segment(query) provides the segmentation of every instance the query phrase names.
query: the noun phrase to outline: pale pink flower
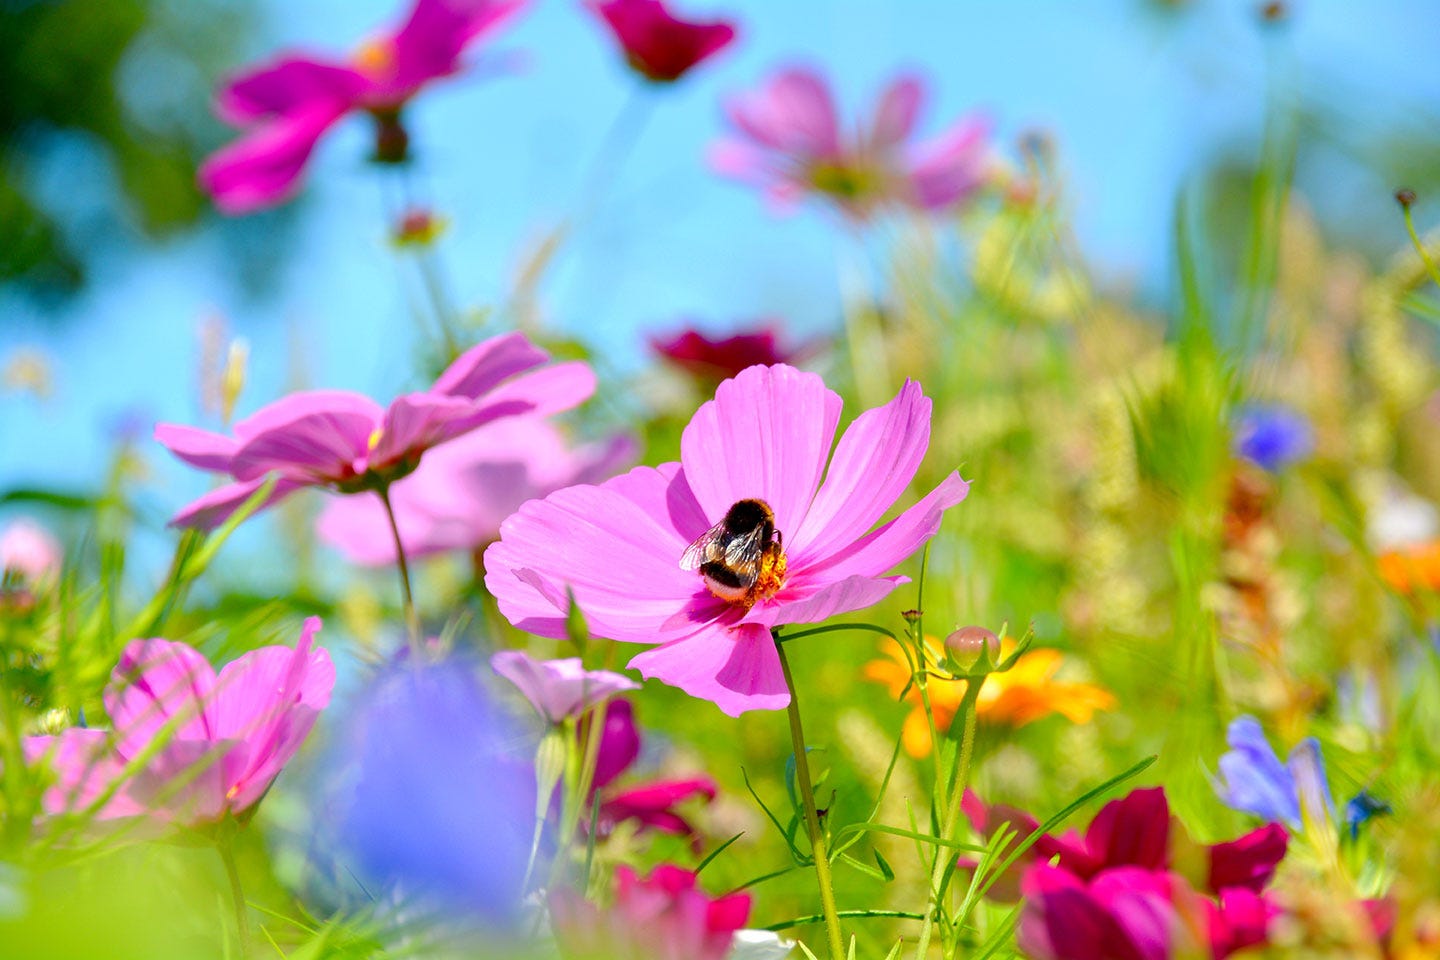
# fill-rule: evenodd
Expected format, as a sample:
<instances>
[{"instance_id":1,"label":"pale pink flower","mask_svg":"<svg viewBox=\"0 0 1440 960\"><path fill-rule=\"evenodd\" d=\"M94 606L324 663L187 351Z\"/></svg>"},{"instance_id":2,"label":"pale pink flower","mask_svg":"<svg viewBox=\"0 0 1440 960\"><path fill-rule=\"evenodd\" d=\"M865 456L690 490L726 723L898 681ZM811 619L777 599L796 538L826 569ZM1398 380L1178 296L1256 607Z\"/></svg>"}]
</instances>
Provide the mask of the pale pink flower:
<instances>
[{"instance_id":1,"label":"pale pink flower","mask_svg":"<svg viewBox=\"0 0 1440 960\"><path fill-rule=\"evenodd\" d=\"M460 71L465 48L521 9L527 0L416 0L405 22L364 45L349 60L305 53L285 55L230 80L217 94L216 109L222 118L247 132L206 160L199 172L200 185L213 197L218 207L228 213L245 213L284 201L294 192L305 165L319 138L347 113L361 110L373 114L379 123L377 159L396 163L406 158L406 136L397 118L400 110L425 84Z\"/></svg>"},{"instance_id":2,"label":"pale pink flower","mask_svg":"<svg viewBox=\"0 0 1440 960\"><path fill-rule=\"evenodd\" d=\"M322 487L343 493L376 491L415 470L426 451L503 417L525 414L547 415L574 406L594 392L594 374L586 364L577 361L543 366L550 357L518 332L491 338L469 349L452 363L428 390L402 395L385 407L360 394L335 390L297 392L265 407L235 425L233 437L178 424L157 424L154 437L180 459L199 468L230 475L233 480L190 503L172 518L171 524L209 529L221 523L257 491L273 471L280 478L264 505L268 507L304 487Z\"/></svg>"},{"instance_id":3,"label":"pale pink flower","mask_svg":"<svg viewBox=\"0 0 1440 960\"><path fill-rule=\"evenodd\" d=\"M660 83L676 81L700 62L716 54L735 39L735 29L730 22L695 23L679 19L671 14L662 0L587 0L587 6L603 19L621 46L631 67L647 79Z\"/></svg>"},{"instance_id":4,"label":"pale pink flower","mask_svg":"<svg viewBox=\"0 0 1440 960\"><path fill-rule=\"evenodd\" d=\"M547 722L557 724L568 718L577 718L592 706L617 693L638 688L639 684L625 676L609 671L587 671L579 658L570 658L540 661L521 651L507 650L495 653L489 661L493 670L514 684Z\"/></svg>"},{"instance_id":5,"label":"pale pink flower","mask_svg":"<svg viewBox=\"0 0 1440 960\"><path fill-rule=\"evenodd\" d=\"M20 517L6 526L0 534L0 579L14 577L25 583L37 584L59 574L64 553L59 542L47 529L28 517Z\"/></svg>"},{"instance_id":6,"label":"pale pink flower","mask_svg":"<svg viewBox=\"0 0 1440 960\"><path fill-rule=\"evenodd\" d=\"M124 650L103 696L113 731L73 729L58 735L26 738L27 760L47 763L57 778L42 799L47 814L80 813L116 784L115 796L96 813L97 820L144 814L183 824L210 822L229 814L240 814L258 802L310 732L320 711L329 703L335 672L327 650L311 646L321 620L309 617L295 647L271 646L248 652L216 673L205 658L186 644L158 638L132 641ZM117 783L126 767L159 740L160 746L126 782Z\"/></svg>"},{"instance_id":7,"label":"pale pink flower","mask_svg":"<svg viewBox=\"0 0 1440 960\"><path fill-rule=\"evenodd\" d=\"M911 484L929 443L931 401L910 381L891 402L858 416L831 453L843 401L817 376L782 365L751 368L719 386L714 400L703 404L682 433L680 462L638 468L597 486L579 485L526 504L501 526L501 539L485 552L486 585L509 620L522 630L556 638L565 636L569 589L595 636L659 645L632 658L630 666L738 715L747 709L782 709L790 700L770 631L785 624L817 622L875 604L908 578L886 574L938 531L943 511L963 499L969 487L954 471L909 510L871 530ZM777 536L751 589L731 601L711 592L704 577L680 563L689 546L724 518L734 504L747 499L762 500L772 509Z\"/></svg>"},{"instance_id":8,"label":"pale pink flower","mask_svg":"<svg viewBox=\"0 0 1440 960\"><path fill-rule=\"evenodd\" d=\"M416 472L393 483L389 494L407 558L448 551L482 549L498 538L501 522L525 502L573 484L599 482L635 461L635 444L629 437L617 436L605 442L572 447L555 424L542 417L527 415L493 421L426 454ZM329 500L315 525L321 539L334 545L354 563L377 566L395 563L394 537L378 497L346 497Z\"/></svg>"},{"instance_id":9,"label":"pale pink flower","mask_svg":"<svg viewBox=\"0 0 1440 960\"><path fill-rule=\"evenodd\" d=\"M852 218L864 220L882 206L900 205L923 211L939 211L969 197L982 185L988 175L987 139L990 124L981 114L970 114L930 140L911 142L926 92L922 79L909 75L898 76L880 95L872 118L846 130L840 120L830 86L821 74L804 66L782 69L758 90L732 98L725 107L735 134L712 147L711 164L719 172L762 188L778 209L786 209L808 194L818 194Z\"/></svg>"},{"instance_id":10,"label":"pale pink flower","mask_svg":"<svg viewBox=\"0 0 1440 960\"><path fill-rule=\"evenodd\" d=\"M552 926L563 957L568 959L598 957L643 957L647 960L725 960L749 914L752 902L749 893L736 893L713 900L698 888L695 874L670 864L662 864L643 880L627 865L617 868L614 904L605 911L568 888L555 888L548 897Z\"/></svg>"}]
</instances>

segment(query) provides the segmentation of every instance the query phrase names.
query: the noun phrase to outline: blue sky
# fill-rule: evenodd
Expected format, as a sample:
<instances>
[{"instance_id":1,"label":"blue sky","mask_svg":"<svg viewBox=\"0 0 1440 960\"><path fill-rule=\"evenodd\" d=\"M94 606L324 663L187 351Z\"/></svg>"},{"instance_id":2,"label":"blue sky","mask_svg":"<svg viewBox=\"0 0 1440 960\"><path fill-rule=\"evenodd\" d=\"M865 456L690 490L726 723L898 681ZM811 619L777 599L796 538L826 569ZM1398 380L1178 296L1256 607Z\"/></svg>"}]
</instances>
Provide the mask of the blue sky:
<instances>
[{"instance_id":1,"label":"blue sky","mask_svg":"<svg viewBox=\"0 0 1440 960\"><path fill-rule=\"evenodd\" d=\"M973 108L991 113L1002 146L1027 129L1046 129L1059 144L1081 247L1105 278L1158 296L1165 292L1173 199L1186 179L1224 149L1252 149L1263 119L1265 43L1249 1L1192 0L1174 17L1138 0L963 2L959 0L681 0L682 11L731 15L742 24L739 45L680 85L664 92L600 206L564 252L543 293L548 321L633 366L645 331L674 328L686 317L718 330L761 316L780 316L799 334L830 328L837 310L834 224L813 207L777 220L752 193L705 171L703 149L722 129L718 103L726 92L752 87L777 66L799 60L832 75L852 113L898 68L922 70L933 86L925 132ZM196 324L217 312L251 343L252 368L241 414L281 395L290 381L290 345L301 343L308 385L353 388L381 398L414 385L414 328L384 236L381 191L363 157L368 127L354 118L328 138L314 157L291 253L265 302L245 297L214 234L204 231L105 261L87 292L65 307L67 323L47 324L34 306L0 290L0 359L17 345L41 347L56 360L56 398L0 397L0 483L92 484L108 458L110 429L121 415L195 422ZM493 47L523 54L522 69L497 78L460 78L427 92L411 109L411 130L420 152L419 180L452 224L443 251L451 286L465 305L491 303L507 289L522 250L570 208L605 132L635 86L610 45L576 0L539 0ZM1379 128L1433 119L1440 101L1440 20L1431 4L1401 0L1300 2L1277 51L1297 91L1358 125ZM309 0L263 6L266 29L252 56L296 46L341 53L398 15L397 5L377 0ZM206 479L172 467L157 450L158 495L171 507L206 489ZM1335 182L1361 203L1389 203L1388 185L1352 178Z\"/></svg>"}]
</instances>

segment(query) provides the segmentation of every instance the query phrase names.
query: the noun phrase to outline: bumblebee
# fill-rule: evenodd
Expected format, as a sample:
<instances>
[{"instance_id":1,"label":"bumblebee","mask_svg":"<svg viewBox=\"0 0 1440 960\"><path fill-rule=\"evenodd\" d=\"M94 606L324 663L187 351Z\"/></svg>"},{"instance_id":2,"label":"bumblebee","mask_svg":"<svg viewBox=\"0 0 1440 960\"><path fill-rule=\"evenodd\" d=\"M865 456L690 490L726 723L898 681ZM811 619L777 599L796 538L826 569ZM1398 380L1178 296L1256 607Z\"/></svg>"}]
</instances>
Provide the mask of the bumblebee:
<instances>
[{"instance_id":1,"label":"bumblebee","mask_svg":"<svg viewBox=\"0 0 1440 960\"><path fill-rule=\"evenodd\" d=\"M682 569L699 572L708 590L715 596L728 602L752 606L756 600L771 596L783 585L785 566L782 534L776 529L773 510L764 500L744 499L733 504L722 519L692 542L682 554L679 564Z\"/></svg>"}]
</instances>

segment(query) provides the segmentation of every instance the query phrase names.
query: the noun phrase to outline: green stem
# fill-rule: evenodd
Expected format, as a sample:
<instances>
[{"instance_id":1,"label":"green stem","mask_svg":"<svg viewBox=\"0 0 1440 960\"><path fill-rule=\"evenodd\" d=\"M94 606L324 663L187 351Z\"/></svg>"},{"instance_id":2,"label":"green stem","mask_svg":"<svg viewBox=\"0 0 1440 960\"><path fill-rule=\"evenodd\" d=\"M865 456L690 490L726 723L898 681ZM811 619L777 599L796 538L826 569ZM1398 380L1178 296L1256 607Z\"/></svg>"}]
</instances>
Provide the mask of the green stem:
<instances>
[{"instance_id":1,"label":"green stem","mask_svg":"<svg viewBox=\"0 0 1440 960\"><path fill-rule=\"evenodd\" d=\"M392 503L390 498L388 485L380 487L377 491L385 510L393 540L401 582L404 611L408 630L412 655L417 663L420 652L420 637L421 629L413 598L410 575L405 553Z\"/></svg>"},{"instance_id":2,"label":"green stem","mask_svg":"<svg viewBox=\"0 0 1440 960\"><path fill-rule=\"evenodd\" d=\"M951 771L940 836L942 840L949 840L954 830L968 777L975 736L978 694L984 677L969 680L959 708L963 724L962 740L955 764ZM932 930L941 895L941 884L953 853L941 846L936 852L930 884L929 898L915 955L918 960L923 960L927 957Z\"/></svg>"},{"instance_id":3,"label":"green stem","mask_svg":"<svg viewBox=\"0 0 1440 960\"><path fill-rule=\"evenodd\" d=\"M437 323L441 335L447 365L459 356L460 349L453 330L454 312L445 293L445 285L442 279L436 253L428 247L417 251L416 258L419 273Z\"/></svg>"},{"instance_id":4,"label":"green stem","mask_svg":"<svg viewBox=\"0 0 1440 960\"><path fill-rule=\"evenodd\" d=\"M1410 208L1408 204L1402 206L1404 221L1411 240L1432 282L1440 286L1440 271L1426 249L1414 225Z\"/></svg>"},{"instance_id":5,"label":"green stem","mask_svg":"<svg viewBox=\"0 0 1440 960\"><path fill-rule=\"evenodd\" d=\"M241 956L249 956L251 951L251 934L247 906L231 843L228 837L217 842L216 847L224 867L229 883L236 920Z\"/></svg>"},{"instance_id":6,"label":"green stem","mask_svg":"<svg viewBox=\"0 0 1440 960\"><path fill-rule=\"evenodd\" d=\"M777 635L775 645L790 698L787 709L798 783L802 800L832 960L844 960L843 938L836 905L824 832L820 824L811 781L796 688L783 645Z\"/></svg>"}]
</instances>

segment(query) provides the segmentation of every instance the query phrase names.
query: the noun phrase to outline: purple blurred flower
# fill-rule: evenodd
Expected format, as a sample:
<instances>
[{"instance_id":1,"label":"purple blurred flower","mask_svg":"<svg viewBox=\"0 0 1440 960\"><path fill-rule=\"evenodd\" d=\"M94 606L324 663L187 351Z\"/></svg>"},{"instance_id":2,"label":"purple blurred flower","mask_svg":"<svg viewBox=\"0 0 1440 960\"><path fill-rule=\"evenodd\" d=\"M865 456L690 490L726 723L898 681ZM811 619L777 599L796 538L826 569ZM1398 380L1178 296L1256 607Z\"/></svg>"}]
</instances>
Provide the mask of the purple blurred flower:
<instances>
[{"instance_id":1,"label":"purple blurred flower","mask_svg":"<svg viewBox=\"0 0 1440 960\"><path fill-rule=\"evenodd\" d=\"M1270 472L1274 472L1306 458L1311 454L1314 444L1313 430L1309 422L1298 412L1283 406L1255 407L1246 408L1237 416L1234 427L1234 450L1237 455Z\"/></svg>"},{"instance_id":2,"label":"purple blurred flower","mask_svg":"<svg viewBox=\"0 0 1440 960\"><path fill-rule=\"evenodd\" d=\"M587 0L587 6L606 23L621 46L631 67L650 81L664 83L676 81L696 65L720 51L734 40L735 30L730 22L696 23L676 19L661 0Z\"/></svg>"},{"instance_id":3,"label":"purple blurred flower","mask_svg":"<svg viewBox=\"0 0 1440 960\"><path fill-rule=\"evenodd\" d=\"M265 407L235 425L233 437L178 424L157 423L154 436L178 458L198 468L230 475L234 480L191 502L172 518L171 524L209 529L221 523L257 491L272 471L280 477L264 506L274 504L304 487L325 487L345 494L375 491L414 471L428 450L500 418L524 414L542 415L573 407L594 392L594 374L583 361L542 366L550 357L518 332L483 340L456 359L428 390L399 396L386 409L364 395L335 390L299 391Z\"/></svg>"},{"instance_id":4,"label":"purple blurred flower","mask_svg":"<svg viewBox=\"0 0 1440 960\"><path fill-rule=\"evenodd\" d=\"M379 123L377 158L395 163L406 157L406 137L398 118L401 107L427 83L458 72L465 48L525 6L525 0L416 0L404 24L366 44L349 61L307 54L286 55L230 80L217 95L216 110L222 118L246 132L203 162L197 179L224 213L245 213L282 202L294 192L309 156L321 136L346 114L356 111L370 112Z\"/></svg>"},{"instance_id":5,"label":"purple blurred flower","mask_svg":"<svg viewBox=\"0 0 1440 960\"><path fill-rule=\"evenodd\" d=\"M1293 750L1283 765L1266 738L1260 723L1253 717L1242 715L1230 724L1226 740L1232 749L1219 758L1220 780L1215 784L1220 800L1234 809L1254 814L1268 820L1283 822L1296 831L1303 829L1303 814L1319 821L1334 822L1335 812L1318 743L1313 737L1305 738Z\"/></svg>"},{"instance_id":6,"label":"purple blurred flower","mask_svg":"<svg viewBox=\"0 0 1440 960\"><path fill-rule=\"evenodd\" d=\"M831 89L823 76L805 67L790 67L775 74L762 88L731 99L725 109L736 135L714 145L709 159L718 172L761 187L776 206L784 210L807 194L820 195L853 219L864 220L882 206L900 205L923 211L939 211L972 196L987 178L989 122L978 114L967 116L936 137L918 144L911 141L926 93L922 79L907 74L896 78L881 94L872 118L848 132L838 116Z\"/></svg>"},{"instance_id":7,"label":"purple blurred flower","mask_svg":"<svg viewBox=\"0 0 1440 960\"><path fill-rule=\"evenodd\" d=\"M574 486L525 505L502 525L502 539L486 550L486 584L509 620L522 630L557 638L566 634L570 590L596 636L658 645L632 658L630 667L708 700L733 717L749 709L780 709L790 700L770 630L783 624L816 622L870 606L889 594L905 578L886 574L936 533L944 510L963 499L969 487L954 471L912 507L875 529L871 529L909 487L929 443L931 402L916 383L908 381L893 400L856 418L830 455L842 401L819 377L784 366L752 367L719 386L714 400L702 405L682 433L681 462L638 468L598 486ZM680 565L683 553L739 501L758 497L772 508L777 536L752 590L730 600L710 591L703 576Z\"/></svg>"},{"instance_id":8,"label":"purple blurred flower","mask_svg":"<svg viewBox=\"0 0 1440 960\"><path fill-rule=\"evenodd\" d=\"M622 675L608 671L587 671L579 658L571 658L539 661L522 651L506 650L495 653L489 660L494 672L513 683L549 724L557 724L567 719L577 718L591 707L617 693L638 688L639 684Z\"/></svg>"},{"instance_id":9,"label":"purple blurred flower","mask_svg":"<svg viewBox=\"0 0 1440 960\"><path fill-rule=\"evenodd\" d=\"M598 483L634 461L636 445L629 437L617 436L604 443L571 447L554 424L542 416L526 415L495 420L427 453L414 472L391 485L390 496L407 558L442 552L480 550L498 538L501 523L525 502L577 483ZM374 497L346 497L329 500L317 521L317 533L356 563L365 565L387 565L395 562L394 539L381 502Z\"/></svg>"},{"instance_id":10,"label":"purple blurred flower","mask_svg":"<svg viewBox=\"0 0 1440 960\"><path fill-rule=\"evenodd\" d=\"M339 840L368 889L405 898L420 897L502 928L519 922L522 883L534 814L534 781L527 764L509 757L505 751L516 736L477 679L475 665L454 659L433 666L401 661L376 678L360 696L342 759L348 762L353 788L339 803Z\"/></svg>"}]
</instances>

